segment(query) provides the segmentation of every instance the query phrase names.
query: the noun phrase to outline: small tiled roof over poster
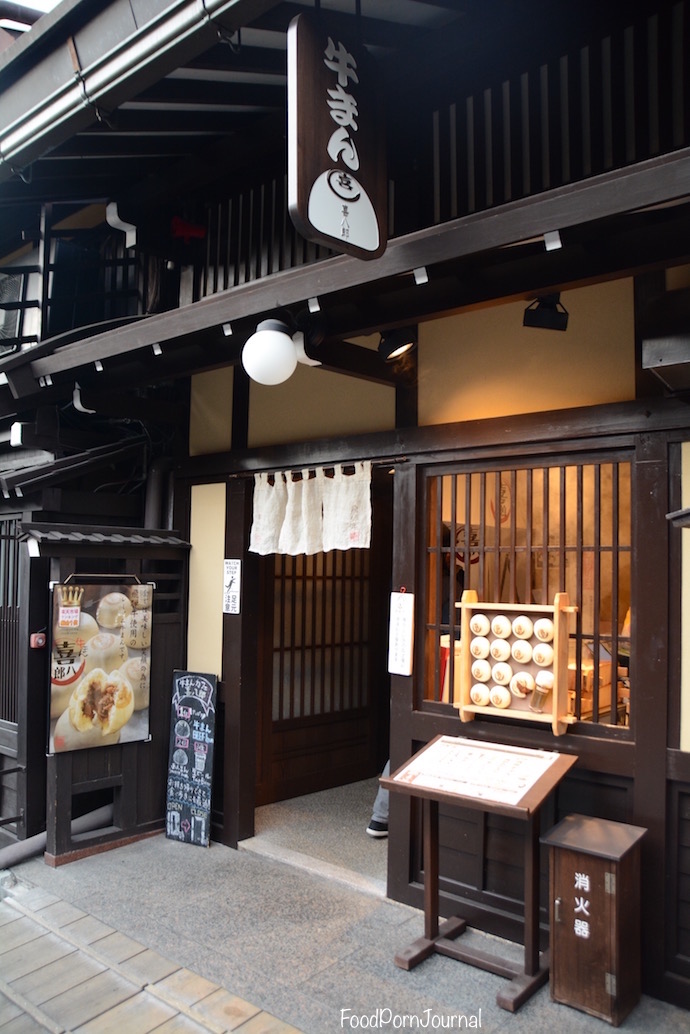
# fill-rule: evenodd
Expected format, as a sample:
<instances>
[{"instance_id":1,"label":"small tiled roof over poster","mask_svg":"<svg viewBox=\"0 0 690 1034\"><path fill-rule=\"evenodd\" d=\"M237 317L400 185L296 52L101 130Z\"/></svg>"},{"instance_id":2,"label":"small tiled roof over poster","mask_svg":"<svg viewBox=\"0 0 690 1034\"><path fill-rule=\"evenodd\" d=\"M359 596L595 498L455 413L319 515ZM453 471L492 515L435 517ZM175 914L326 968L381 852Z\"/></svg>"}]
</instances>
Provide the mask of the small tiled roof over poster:
<instances>
[{"instance_id":1,"label":"small tiled roof over poster","mask_svg":"<svg viewBox=\"0 0 690 1034\"><path fill-rule=\"evenodd\" d=\"M150 530L131 528L75 527L69 525L33 523L22 523L21 530L26 537L35 539L40 545L47 548L77 545L152 547L168 547L190 549L190 544L178 536L175 532L163 530Z\"/></svg>"}]
</instances>

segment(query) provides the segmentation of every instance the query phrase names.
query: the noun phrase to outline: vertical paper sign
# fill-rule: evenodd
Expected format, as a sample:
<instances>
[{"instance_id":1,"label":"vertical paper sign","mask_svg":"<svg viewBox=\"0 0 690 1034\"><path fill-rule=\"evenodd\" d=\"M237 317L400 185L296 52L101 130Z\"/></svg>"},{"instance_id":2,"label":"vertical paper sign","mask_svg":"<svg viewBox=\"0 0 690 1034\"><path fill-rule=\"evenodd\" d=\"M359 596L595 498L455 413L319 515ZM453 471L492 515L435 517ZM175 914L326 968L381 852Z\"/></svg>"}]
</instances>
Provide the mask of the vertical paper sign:
<instances>
[{"instance_id":1,"label":"vertical paper sign","mask_svg":"<svg viewBox=\"0 0 690 1034\"><path fill-rule=\"evenodd\" d=\"M389 639L388 672L392 674L412 675L413 638L414 634L414 594L403 592L391 592Z\"/></svg>"},{"instance_id":2,"label":"vertical paper sign","mask_svg":"<svg viewBox=\"0 0 690 1034\"><path fill-rule=\"evenodd\" d=\"M209 846L216 693L217 676L176 670L173 674L173 688L167 792L166 837L204 846Z\"/></svg>"},{"instance_id":3,"label":"vertical paper sign","mask_svg":"<svg viewBox=\"0 0 690 1034\"><path fill-rule=\"evenodd\" d=\"M224 559L224 566L223 591L223 613L230 614L240 614L241 565L241 560L237 559Z\"/></svg>"}]
</instances>

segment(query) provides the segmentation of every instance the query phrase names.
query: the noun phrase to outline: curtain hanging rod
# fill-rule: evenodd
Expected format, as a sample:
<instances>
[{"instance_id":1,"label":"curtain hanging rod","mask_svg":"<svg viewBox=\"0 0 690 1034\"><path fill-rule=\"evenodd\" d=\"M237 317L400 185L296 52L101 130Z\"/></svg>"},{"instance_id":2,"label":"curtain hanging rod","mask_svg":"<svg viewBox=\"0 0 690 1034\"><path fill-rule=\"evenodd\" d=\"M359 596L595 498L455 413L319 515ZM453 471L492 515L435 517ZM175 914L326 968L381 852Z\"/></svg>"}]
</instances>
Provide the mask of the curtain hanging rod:
<instances>
[{"instance_id":1,"label":"curtain hanging rod","mask_svg":"<svg viewBox=\"0 0 690 1034\"><path fill-rule=\"evenodd\" d=\"M275 473L287 470L297 472L306 469L312 471L317 468L330 469L340 466L347 467L363 462L371 462L372 467L376 467L408 462L408 456L398 456L396 457L386 457L368 460L367 458L352 459L314 464L294 464L282 468L275 465L257 468L250 471L234 472L227 475L228 479L251 477L259 473Z\"/></svg>"}]
</instances>

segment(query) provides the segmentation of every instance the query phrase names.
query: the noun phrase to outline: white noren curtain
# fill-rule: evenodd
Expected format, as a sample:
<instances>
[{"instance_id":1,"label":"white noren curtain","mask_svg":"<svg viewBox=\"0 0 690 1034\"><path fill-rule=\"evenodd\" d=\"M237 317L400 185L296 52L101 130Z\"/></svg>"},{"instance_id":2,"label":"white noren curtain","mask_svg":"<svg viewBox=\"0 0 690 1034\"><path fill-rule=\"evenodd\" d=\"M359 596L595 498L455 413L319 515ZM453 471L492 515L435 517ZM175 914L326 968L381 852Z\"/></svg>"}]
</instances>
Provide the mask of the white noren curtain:
<instances>
[{"instance_id":1,"label":"white noren curtain","mask_svg":"<svg viewBox=\"0 0 690 1034\"><path fill-rule=\"evenodd\" d=\"M318 468L312 473L307 469L301 470L301 477L295 477L293 471L277 472L271 477L268 473L255 474L253 521L250 536L249 550L260 554L279 553L294 555L357 548L369 548L371 536L371 462L354 463L354 473L346 474L340 465L335 467L332 477L327 476L323 468Z\"/></svg>"}]
</instances>

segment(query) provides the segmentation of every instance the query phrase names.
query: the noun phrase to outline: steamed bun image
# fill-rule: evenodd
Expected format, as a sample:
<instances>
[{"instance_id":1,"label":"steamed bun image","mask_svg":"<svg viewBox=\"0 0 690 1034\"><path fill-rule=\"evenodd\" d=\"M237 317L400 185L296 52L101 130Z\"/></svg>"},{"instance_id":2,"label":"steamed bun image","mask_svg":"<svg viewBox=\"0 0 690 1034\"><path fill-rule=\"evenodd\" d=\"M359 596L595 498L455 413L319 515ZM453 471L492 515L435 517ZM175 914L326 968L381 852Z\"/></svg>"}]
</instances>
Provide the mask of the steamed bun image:
<instances>
[{"instance_id":1,"label":"steamed bun image","mask_svg":"<svg viewBox=\"0 0 690 1034\"><path fill-rule=\"evenodd\" d=\"M152 615L150 610L135 610L123 619L121 632L123 641L128 649L147 649L151 643Z\"/></svg>"},{"instance_id":2,"label":"steamed bun image","mask_svg":"<svg viewBox=\"0 0 690 1034\"><path fill-rule=\"evenodd\" d=\"M121 675L126 678L132 688L134 696L134 708L136 712L149 706L150 698L150 663L145 657L130 657L119 670Z\"/></svg>"},{"instance_id":3,"label":"steamed bun image","mask_svg":"<svg viewBox=\"0 0 690 1034\"><path fill-rule=\"evenodd\" d=\"M102 737L117 732L131 719L134 708L134 696L131 685L119 671L113 671L108 674L102 669L95 669L84 677L70 699L67 711L72 726L79 732L89 732L97 729Z\"/></svg>"},{"instance_id":4,"label":"steamed bun image","mask_svg":"<svg viewBox=\"0 0 690 1034\"><path fill-rule=\"evenodd\" d=\"M120 739L120 731L105 735L100 729L93 727L86 731L79 731L74 728L69 717L69 713L66 709L57 720L53 734L53 748L56 752L73 750L82 748L112 745L118 743Z\"/></svg>"},{"instance_id":5,"label":"steamed bun image","mask_svg":"<svg viewBox=\"0 0 690 1034\"><path fill-rule=\"evenodd\" d=\"M107 674L101 669L95 669L82 679L72 694L67 707L57 720L53 734L53 747L56 752L98 746L110 745L119 742L121 728L129 721L134 709L134 697L131 685L117 670Z\"/></svg>"},{"instance_id":6,"label":"steamed bun image","mask_svg":"<svg viewBox=\"0 0 690 1034\"><path fill-rule=\"evenodd\" d=\"M109 671L117 669L127 660L129 653L127 647L120 636L109 632L100 632L88 640L84 646L82 653L85 663L84 673L87 674L94 669L99 668Z\"/></svg>"},{"instance_id":7,"label":"steamed bun image","mask_svg":"<svg viewBox=\"0 0 690 1034\"><path fill-rule=\"evenodd\" d=\"M73 682L64 685L60 685L51 681L50 700L50 719L55 718L59 716L64 712L68 705L74 686Z\"/></svg>"},{"instance_id":8,"label":"steamed bun image","mask_svg":"<svg viewBox=\"0 0 690 1034\"><path fill-rule=\"evenodd\" d=\"M96 618L99 625L106 628L119 628L127 615L131 614L133 608L132 603L126 595L117 591L112 591L102 597L97 607Z\"/></svg>"}]
</instances>

